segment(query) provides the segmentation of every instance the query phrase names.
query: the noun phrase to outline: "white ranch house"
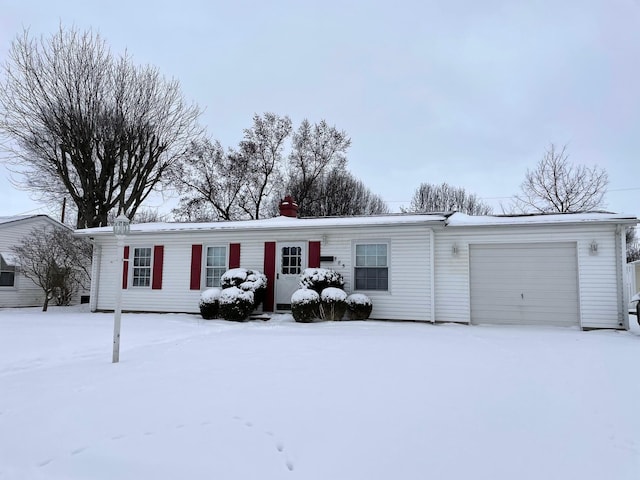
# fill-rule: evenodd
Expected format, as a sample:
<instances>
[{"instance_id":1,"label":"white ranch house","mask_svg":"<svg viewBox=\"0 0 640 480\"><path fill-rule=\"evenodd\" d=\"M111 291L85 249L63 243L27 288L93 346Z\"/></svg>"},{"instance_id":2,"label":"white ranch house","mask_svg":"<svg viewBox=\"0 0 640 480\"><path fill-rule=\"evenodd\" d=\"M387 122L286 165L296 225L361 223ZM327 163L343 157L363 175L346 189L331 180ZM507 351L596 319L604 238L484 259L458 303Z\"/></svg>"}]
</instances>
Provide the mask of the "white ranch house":
<instances>
[{"instance_id":1,"label":"white ranch house","mask_svg":"<svg viewBox=\"0 0 640 480\"><path fill-rule=\"evenodd\" d=\"M123 309L129 311L197 313L200 294L206 288L217 285L224 270L237 267L260 270L268 276L268 292L263 311L287 311L301 271L307 267L333 268L345 278L345 291L366 293L373 301L372 319L438 322L555 325L589 328L628 328L624 229L637 223L636 217L607 213L474 217L461 214L413 214L335 218L296 218L296 209L285 206L280 216L271 219L204 223L160 223L132 225L125 242L122 275L116 241L111 227L77 230L76 234L90 237L94 244L91 296L91 311L114 310L116 288L122 288Z\"/></svg>"},{"instance_id":2,"label":"white ranch house","mask_svg":"<svg viewBox=\"0 0 640 480\"><path fill-rule=\"evenodd\" d=\"M69 227L45 215L19 215L0 217L0 307L19 307L42 306L44 302L44 291L32 281L20 273L19 260L11 251L11 247L18 245L26 238L33 235L35 231L41 231L47 228L54 228L69 229ZM80 301L80 296L75 300Z\"/></svg>"}]
</instances>

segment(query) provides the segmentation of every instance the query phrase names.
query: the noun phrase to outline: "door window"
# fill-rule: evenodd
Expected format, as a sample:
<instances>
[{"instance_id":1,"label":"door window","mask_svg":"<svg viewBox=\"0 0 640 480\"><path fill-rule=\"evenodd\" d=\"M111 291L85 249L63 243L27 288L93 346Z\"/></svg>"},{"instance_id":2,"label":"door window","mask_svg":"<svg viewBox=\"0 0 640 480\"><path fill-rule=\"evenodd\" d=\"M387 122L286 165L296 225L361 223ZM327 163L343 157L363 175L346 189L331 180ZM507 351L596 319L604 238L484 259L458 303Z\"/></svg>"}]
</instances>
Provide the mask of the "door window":
<instances>
[{"instance_id":1,"label":"door window","mask_svg":"<svg viewBox=\"0 0 640 480\"><path fill-rule=\"evenodd\" d=\"M302 248L295 246L290 246L286 247L282 247L281 254L281 273L287 275L298 275L301 273L302 259Z\"/></svg>"}]
</instances>

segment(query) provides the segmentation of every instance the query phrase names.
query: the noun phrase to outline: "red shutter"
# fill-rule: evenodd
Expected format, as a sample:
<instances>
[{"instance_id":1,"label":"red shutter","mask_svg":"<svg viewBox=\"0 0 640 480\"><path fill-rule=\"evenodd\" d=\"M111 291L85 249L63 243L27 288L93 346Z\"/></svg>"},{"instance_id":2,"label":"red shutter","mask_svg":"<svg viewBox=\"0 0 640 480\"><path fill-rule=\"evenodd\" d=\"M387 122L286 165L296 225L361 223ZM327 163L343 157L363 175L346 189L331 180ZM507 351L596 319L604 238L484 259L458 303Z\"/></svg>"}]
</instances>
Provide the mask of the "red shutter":
<instances>
[{"instance_id":1,"label":"red shutter","mask_svg":"<svg viewBox=\"0 0 640 480\"><path fill-rule=\"evenodd\" d=\"M191 265L190 288L192 290L200 290L201 277L202 259L202 245L192 245Z\"/></svg>"},{"instance_id":2,"label":"red shutter","mask_svg":"<svg viewBox=\"0 0 640 480\"><path fill-rule=\"evenodd\" d=\"M122 289L127 289L128 285L128 278L129 250L130 250L129 246L124 246L123 256L122 279Z\"/></svg>"},{"instance_id":3,"label":"red shutter","mask_svg":"<svg viewBox=\"0 0 640 480\"><path fill-rule=\"evenodd\" d=\"M240 244L236 243L232 243L229 247L229 269L238 268L240 267Z\"/></svg>"},{"instance_id":4,"label":"red shutter","mask_svg":"<svg viewBox=\"0 0 640 480\"><path fill-rule=\"evenodd\" d=\"M309 241L308 250L309 254L308 255L308 268L320 268L320 261L321 243L318 241Z\"/></svg>"},{"instance_id":5,"label":"red shutter","mask_svg":"<svg viewBox=\"0 0 640 480\"><path fill-rule=\"evenodd\" d=\"M264 272L267 277L267 288L266 297L263 306L263 311L274 311L274 298L275 276L275 271L276 263L275 259L276 249L276 242L265 242L264 247Z\"/></svg>"},{"instance_id":6,"label":"red shutter","mask_svg":"<svg viewBox=\"0 0 640 480\"><path fill-rule=\"evenodd\" d=\"M162 289L163 264L164 250L164 246L159 245L154 246L152 280L152 289Z\"/></svg>"}]
</instances>

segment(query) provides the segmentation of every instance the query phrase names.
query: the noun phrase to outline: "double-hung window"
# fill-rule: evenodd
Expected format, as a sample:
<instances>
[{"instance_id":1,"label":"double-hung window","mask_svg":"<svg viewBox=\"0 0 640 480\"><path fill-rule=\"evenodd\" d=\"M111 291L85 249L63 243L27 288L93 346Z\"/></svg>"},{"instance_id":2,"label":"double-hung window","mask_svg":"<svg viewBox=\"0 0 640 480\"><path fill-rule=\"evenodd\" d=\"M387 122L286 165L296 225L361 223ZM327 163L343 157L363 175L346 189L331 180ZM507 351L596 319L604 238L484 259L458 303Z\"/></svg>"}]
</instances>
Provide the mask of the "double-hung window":
<instances>
[{"instance_id":1,"label":"double-hung window","mask_svg":"<svg viewBox=\"0 0 640 480\"><path fill-rule=\"evenodd\" d=\"M221 282L221 277L227 269L227 261L226 246L211 246L206 248L205 283L206 287L219 287Z\"/></svg>"},{"instance_id":2,"label":"double-hung window","mask_svg":"<svg viewBox=\"0 0 640 480\"><path fill-rule=\"evenodd\" d=\"M12 257L9 255L4 255L0 254L0 287L13 287L15 283L15 266L8 263L8 259L10 261ZM5 256L8 256L7 260L5 260Z\"/></svg>"},{"instance_id":3,"label":"double-hung window","mask_svg":"<svg viewBox=\"0 0 640 480\"><path fill-rule=\"evenodd\" d=\"M359 243L355 245L355 290L373 290L388 291L388 272L389 268L388 253L388 243Z\"/></svg>"},{"instance_id":4,"label":"double-hung window","mask_svg":"<svg viewBox=\"0 0 640 480\"><path fill-rule=\"evenodd\" d=\"M149 287L151 284L152 262L152 248L148 247L137 247L133 249L133 266L132 287Z\"/></svg>"}]
</instances>

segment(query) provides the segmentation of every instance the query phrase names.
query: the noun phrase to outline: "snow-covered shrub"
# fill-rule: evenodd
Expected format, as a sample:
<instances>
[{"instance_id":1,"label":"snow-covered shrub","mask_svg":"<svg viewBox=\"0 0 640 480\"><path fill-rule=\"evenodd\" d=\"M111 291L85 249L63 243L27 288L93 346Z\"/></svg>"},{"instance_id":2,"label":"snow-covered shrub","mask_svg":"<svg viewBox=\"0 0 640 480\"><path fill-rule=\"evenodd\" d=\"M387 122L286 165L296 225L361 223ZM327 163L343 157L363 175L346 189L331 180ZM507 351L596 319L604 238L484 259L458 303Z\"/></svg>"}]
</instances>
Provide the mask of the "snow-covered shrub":
<instances>
[{"instance_id":1,"label":"snow-covered shrub","mask_svg":"<svg viewBox=\"0 0 640 480\"><path fill-rule=\"evenodd\" d=\"M320 296L320 317L325 320L341 320L343 317L347 309L347 294L342 289L334 287L328 287L323 289Z\"/></svg>"},{"instance_id":2,"label":"snow-covered shrub","mask_svg":"<svg viewBox=\"0 0 640 480\"><path fill-rule=\"evenodd\" d=\"M369 318L372 310L372 303L369 297L363 294L351 294L346 299L347 305L348 319L353 320L365 320Z\"/></svg>"},{"instance_id":3,"label":"snow-covered shrub","mask_svg":"<svg viewBox=\"0 0 640 480\"><path fill-rule=\"evenodd\" d=\"M308 288L314 290L319 294L326 288L330 287L341 288L344 286L344 280L341 274L331 269L319 268L307 268L302 272L299 284L301 288Z\"/></svg>"},{"instance_id":4,"label":"snow-covered shrub","mask_svg":"<svg viewBox=\"0 0 640 480\"><path fill-rule=\"evenodd\" d=\"M320 295L315 291L307 288L303 288L293 292L291 299L291 311L295 321L305 323L313 322L314 320L319 318Z\"/></svg>"},{"instance_id":5,"label":"snow-covered shrub","mask_svg":"<svg viewBox=\"0 0 640 480\"><path fill-rule=\"evenodd\" d=\"M266 293L267 279L266 275L256 270L241 268L236 268L225 271L221 278L221 285L223 289L234 287L240 288L241 290L253 293L254 303L254 309L258 307L263 301Z\"/></svg>"},{"instance_id":6,"label":"snow-covered shrub","mask_svg":"<svg viewBox=\"0 0 640 480\"><path fill-rule=\"evenodd\" d=\"M218 317L219 309L219 298L223 289L217 287L213 287L206 290L201 293L199 305L200 313L204 319L213 319Z\"/></svg>"},{"instance_id":7,"label":"snow-covered shrub","mask_svg":"<svg viewBox=\"0 0 640 480\"><path fill-rule=\"evenodd\" d=\"M254 309L254 295L252 291L246 291L234 286L228 288L224 288L221 293L219 299L219 316L227 320L236 321L245 321Z\"/></svg>"}]
</instances>

